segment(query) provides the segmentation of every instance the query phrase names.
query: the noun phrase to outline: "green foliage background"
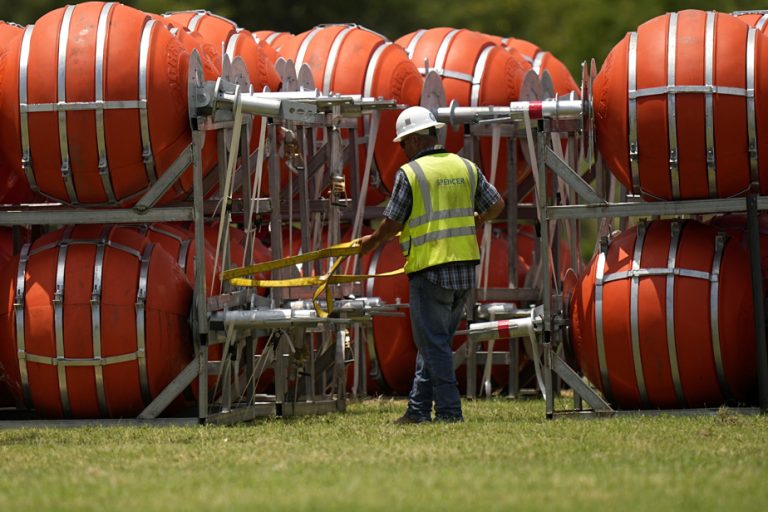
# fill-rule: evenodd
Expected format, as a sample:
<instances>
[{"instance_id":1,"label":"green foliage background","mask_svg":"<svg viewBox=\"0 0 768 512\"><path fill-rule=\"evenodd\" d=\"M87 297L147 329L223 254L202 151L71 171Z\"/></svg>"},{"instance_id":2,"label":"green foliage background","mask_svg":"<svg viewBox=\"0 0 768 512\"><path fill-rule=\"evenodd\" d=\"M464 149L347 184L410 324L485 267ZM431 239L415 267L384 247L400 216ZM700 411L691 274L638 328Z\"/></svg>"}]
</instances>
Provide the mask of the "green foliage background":
<instances>
[{"instance_id":1,"label":"green foliage background","mask_svg":"<svg viewBox=\"0 0 768 512\"><path fill-rule=\"evenodd\" d=\"M267 29L300 33L322 23L355 22L395 39L416 29L443 26L467 28L494 34L526 39L552 52L569 67L575 77L581 61L594 57L599 65L615 43L641 23L666 12L688 9L718 10L724 12L751 9L768 8L768 4L745 0L520 0L392 0L373 2L342 0L128 0L124 3L146 11L159 13L189 9L206 9L234 20L241 26L250 30ZM47 11L71 2L56 0L3 0L0 4L0 19L25 24L32 23Z\"/></svg>"}]
</instances>

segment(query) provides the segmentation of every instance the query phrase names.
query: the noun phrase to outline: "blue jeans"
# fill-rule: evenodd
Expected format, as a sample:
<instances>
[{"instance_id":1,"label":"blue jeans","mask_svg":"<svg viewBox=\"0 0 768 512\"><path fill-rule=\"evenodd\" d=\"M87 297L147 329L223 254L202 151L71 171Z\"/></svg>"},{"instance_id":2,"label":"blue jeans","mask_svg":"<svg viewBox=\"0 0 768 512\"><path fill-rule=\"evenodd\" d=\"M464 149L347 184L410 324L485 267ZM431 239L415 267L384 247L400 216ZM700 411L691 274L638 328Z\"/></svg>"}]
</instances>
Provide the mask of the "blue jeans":
<instances>
[{"instance_id":1,"label":"blue jeans","mask_svg":"<svg viewBox=\"0 0 768 512\"><path fill-rule=\"evenodd\" d=\"M414 381L409 397L407 414L415 419L426 420L431 419L432 405L434 401L436 419L441 420L455 421L463 419L459 392L453 364L452 338L460 322L466 298L469 290L454 290L443 288L431 282L423 276L416 275L409 278L410 297L409 301L413 339L418 349Z\"/></svg>"}]
</instances>

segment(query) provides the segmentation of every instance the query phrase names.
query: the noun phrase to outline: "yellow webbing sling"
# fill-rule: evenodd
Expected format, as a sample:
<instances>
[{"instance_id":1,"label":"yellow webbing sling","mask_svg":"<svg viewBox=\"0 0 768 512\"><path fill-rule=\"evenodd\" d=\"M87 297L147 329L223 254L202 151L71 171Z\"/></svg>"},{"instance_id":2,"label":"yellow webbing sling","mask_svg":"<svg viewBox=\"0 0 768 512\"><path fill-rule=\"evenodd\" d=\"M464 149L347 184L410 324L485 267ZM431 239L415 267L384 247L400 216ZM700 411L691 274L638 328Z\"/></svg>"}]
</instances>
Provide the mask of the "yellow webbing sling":
<instances>
[{"instance_id":1,"label":"yellow webbing sling","mask_svg":"<svg viewBox=\"0 0 768 512\"><path fill-rule=\"evenodd\" d=\"M362 281L372 277L385 277L398 275L404 273L404 268L377 274L347 275L334 275L346 257L361 253L360 238L350 241L307 253L261 263L245 267L227 270L221 273L221 281L225 280L235 286L275 288L280 287L305 286L318 286L313 295L313 304L318 317L325 318L333 311L333 296L327 285ZM327 273L323 275L275 280L260 280L242 277L258 273L287 267L330 257L337 258ZM324 311L319 305L317 299L325 291L328 310Z\"/></svg>"}]
</instances>

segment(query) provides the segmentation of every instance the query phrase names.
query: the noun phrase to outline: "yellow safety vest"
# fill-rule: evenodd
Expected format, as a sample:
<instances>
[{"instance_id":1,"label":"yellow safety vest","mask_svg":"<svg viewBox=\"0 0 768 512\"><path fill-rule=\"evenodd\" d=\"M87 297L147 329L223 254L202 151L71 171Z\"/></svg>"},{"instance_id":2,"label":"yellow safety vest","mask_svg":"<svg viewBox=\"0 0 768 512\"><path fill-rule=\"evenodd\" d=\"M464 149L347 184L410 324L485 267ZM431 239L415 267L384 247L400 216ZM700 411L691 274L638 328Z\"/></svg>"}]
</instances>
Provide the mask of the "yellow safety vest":
<instances>
[{"instance_id":1,"label":"yellow safety vest","mask_svg":"<svg viewBox=\"0 0 768 512\"><path fill-rule=\"evenodd\" d=\"M479 261L480 255L476 237L474 214L474 201L478 178L478 169L473 163L454 154L445 152L428 155L402 166L412 191L413 203L411 214L401 233L400 244L407 261L405 268L407 274L440 264L463 261Z\"/></svg>"}]
</instances>

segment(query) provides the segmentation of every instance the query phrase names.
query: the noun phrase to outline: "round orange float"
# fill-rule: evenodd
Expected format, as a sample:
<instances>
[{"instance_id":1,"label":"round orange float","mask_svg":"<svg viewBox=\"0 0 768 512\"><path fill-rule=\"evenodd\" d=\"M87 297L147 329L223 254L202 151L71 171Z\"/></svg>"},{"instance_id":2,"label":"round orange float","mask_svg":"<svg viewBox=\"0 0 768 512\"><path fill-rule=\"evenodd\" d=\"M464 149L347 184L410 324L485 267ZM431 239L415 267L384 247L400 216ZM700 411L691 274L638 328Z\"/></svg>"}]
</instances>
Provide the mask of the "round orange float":
<instances>
[{"instance_id":1,"label":"round orange float","mask_svg":"<svg viewBox=\"0 0 768 512\"><path fill-rule=\"evenodd\" d=\"M485 35L465 29L434 28L427 30L420 30L401 37L395 42L404 48L421 73L425 74L427 69L435 71L441 76L447 102L455 101L461 106L504 105L519 99L526 73L532 68L517 52L507 52L495 44ZM507 152L505 138L500 144L494 184L502 195L507 192ZM488 179L492 174L492 142L490 137L483 137L481 141L481 166ZM449 151L458 152L464 147L464 134L462 130L448 128L446 146ZM518 181L530 174L530 167L518 151L517 168Z\"/></svg>"},{"instance_id":2,"label":"round orange float","mask_svg":"<svg viewBox=\"0 0 768 512\"><path fill-rule=\"evenodd\" d=\"M755 12L745 13L735 16L737 18L743 21L749 25L764 33L768 30L768 13L764 12Z\"/></svg>"},{"instance_id":3,"label":"round orange float","mask_svg":"<svg viewBox=\"0 0 768 512\"><path fill-rule=\"evenodd\" d=\"M599 148L607 165L630 191L652 200L693 199L736 196L744 193L753 181L759 181L761 194L768 194L768 138L758 136L768 132L768 82L765 71L768 67L768 53L765 36L735 17L722 13L688 10L657 17L641 25L636 32L629 33L608 55L594 83L594 103Z\"/></svg>"},{"instance_id":4,"label":"round orange float","mask_svg":"<svg viewBox=\"0 0 768 512\"><path fill-rule=\"evenodd\" d=\"M579 93L580 89L565 65L550 52L542 49L536 45L526 40L511 37L507 38L489 35L488 37L497 44L503 47L509 51L517 52L525 58L530 64L533 70L541 77L546 70L551 77L555 93L560 96L564 96L574 92Z\"/></svg>"},{"instance_id":5,"label":"round orange float","mask_svg":"<svg viewBox=\"0 0 768 512\"><path fill-rule=\"evenodd\" d=\"M37 202L37 198L32 192L27 182L16 173L10 170L19 162L3 162L7 155L0 151L0 204L15 204ZM6 48L13 39L20 37L25 28L13 23L0 22L0 49ZM5 140L15 135L7 132L13 124L4 119L0 124L0 140ZM8 66L12 66L13 62L8 62L8 53L3 51L0 55L0 77L4 75Z\"/></svg>"},{"instance_id":6,"label":"round orange float","mask_svg":"<svg viewBox=\"0 0 768 512\"><path fill-rule=\"evenodd\" d=\"M0 268L4 268L13 257L16 252L14 250L14 236L12 228L0 227ZM0 367L0 407L10 407L15 405L15 401L8 384L10 382L2 367ZM29 236L29 232L25 229L21 229L20 234L20 243L27 243Z\"/></svg>"},{"instance_id":7,"label":"round orange float","mask_svg":"<svg viewBox=\"0 0 768 512\"><path fill-rule=\"evenodd\" d=\"M43 417L129 417L138 415L192 359L193 351L188 321L192 292L187 280L171 256L134 231L112 226L87 225L65 228L45 235L21 251L0 273L0 281L5 291L0 297L0 359L18 403L37 410Z\"/></svg>"},{"instance_id":8,"label":"round orange float","mask_svg":"<svg viewBox=\"0 0 768 512\"><path fill-rule=\"evenodd\" d=\"M6 160L13 163L13 170L26 177L32 189L58 201L86 205L131 205L165 172L191 141L187 107L187 77L188 55L166 28L138 10L116 3L89 2L54 10L42 17L8 45L6 71L1 78L2 101L0 108L8 122L10 134L0 142ZM170 190L162 201L174 200L188 195L191 176L191 165L181 190Z\"/></svg>"},{"instance_id":9,"label":"round orange float","mask_svg":"<svg viewBox=\"0 0 768 512\"><path fill-rule=\"evenodd\" d=\"M405 105L419 105L423 80L400 46L391 43L383 36L357 25L323 25L298 35L283 43L280 49L281 56L294 61L298 69L302 64L309 64L315 83L324 93L350 94L392 100ZM398 144L392 142L398 110L382 111L374 153L375 162L367 195L367 204L378 204L386 198L387 190L381 183L391 188L395 171L408 160ZM365 162L365 148L361 145L359 161L362 173ZM359 125L359 133L363 134L363 120Z\"/></svg>"},{"instance_id":10,"label":"round orange float","mask_svg":"<svg viewBox=\"0 0 768 512\"><path fill-rule=\"evenodd\" d=\"M605 251L596 255L577 285L570 306L572 347L584 373L612 403L621 408L657 408L716 407L724 403L747 403L756 386L755 344L749 260L746 251L737 240L721 235L713 228L697 222L654 221L629 230L612 240Z\"/></svg>"},{"instance_id":11,"label":"round orange float","mask_svg":"<svg viewBox=\"0 0 768 512\"><path fill-rule=\"evenodd\" d=\"M253 31L252 36L254 40L262 49L273 64L281 57L279 51L282 44L293 38L293 34L286 32L277 32L269 30Z\"/></svg>"},{"instance_id":12,"label":"round orange float","mask_svg":"<svg viewBox=\"0 0 768 512\"><path fill-rule=\"evenodd\" d=\"M257 44L250 32L238 27L236 23L230 20L206 11L184 11L164 15L166 21L169 25L186 29L193 33L199 34L206 42L216 48L222 48L231 61L238 57L242 59L248 72L249 79L254 91L260 92L266 87L272 91L278 91L280 87L280 78L274 68L274 64L268 57L261 46ZM258 144L261 122L261 116L255 116L252 131L250 145L250 152L256 151ZM219 60L221 60L221 53L217 51Z\"/></svg>"}]
</instances>

